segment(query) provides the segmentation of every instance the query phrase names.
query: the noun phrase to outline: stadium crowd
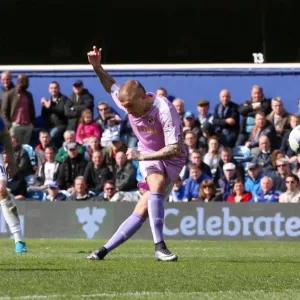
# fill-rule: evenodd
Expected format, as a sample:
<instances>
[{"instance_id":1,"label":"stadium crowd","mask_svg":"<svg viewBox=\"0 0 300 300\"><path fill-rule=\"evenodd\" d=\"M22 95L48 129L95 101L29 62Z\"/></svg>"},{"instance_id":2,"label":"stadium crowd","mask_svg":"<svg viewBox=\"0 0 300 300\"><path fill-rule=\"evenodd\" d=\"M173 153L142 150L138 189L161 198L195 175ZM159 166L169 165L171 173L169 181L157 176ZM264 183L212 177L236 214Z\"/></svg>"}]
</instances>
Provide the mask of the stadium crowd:
<instances>
[{"instance_id":1,"label":"stadium crowd","mask_svg":"<svg viewBox=\"0 0 300 300\"><path fill-rule=\"evenodd\" d=\"M126 150L137 146L137 140L129 124L127 114L123 118L105 101L94 103L94 97L84 86L82 80L76 80L73 84L73 94L69 97L61 93L59 83L55 81L49 83L49 99L41 98L42 111L38 129L35 125L37 117L32 94L28 91L29 79L26 75L19 75L15 87L10 72L6 71L1 74L2 87L0 92L1 108L1 116L6 126L10 131L14 155L18 171L13 177L8 167L7 156L4 150L3 156L8 176L8 187L18 200L33 199L45 201L80 200L115 201L137 201L144 191L142 183L137 189L137 183L143 181L137 162L127 161ZM205 202L299 202L300 154L293 152L288 143L288 137L291 130L300 124L300 115L287 113L281 98L266 99L261 86L252 86L249 99L239 105L231 101L230 91L225 89L220 92L220 101L210 114L210 102L204 98L195 103L196 114L192 111L186 111L183 99L175 98L172 103L181 118L184 134L184 141L189 150L189 158L169 197L170 202L200 201ZM158 88L155 95L168 97L166 88ZM96 104L98 116L92 115ZM33 136L38 130L38 142Z\"/></svg>"}]
</instances>

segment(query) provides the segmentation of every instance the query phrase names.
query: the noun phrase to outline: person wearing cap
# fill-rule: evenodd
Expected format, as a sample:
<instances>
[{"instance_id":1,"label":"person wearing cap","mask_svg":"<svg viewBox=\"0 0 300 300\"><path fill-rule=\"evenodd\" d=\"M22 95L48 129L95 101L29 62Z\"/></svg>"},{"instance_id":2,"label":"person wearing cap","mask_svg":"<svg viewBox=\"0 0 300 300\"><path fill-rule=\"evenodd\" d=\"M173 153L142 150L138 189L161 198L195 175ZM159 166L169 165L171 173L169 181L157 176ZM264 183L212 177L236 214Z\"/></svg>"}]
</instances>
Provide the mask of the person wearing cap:
<instances>
[{"instance_id":1,"label":"person wearing cap","mask_svg":"<svg viewBox=\"0 0 300 300\"><path fill-rule=\"evenodd\" d=\"M57 182L60 189L65 190L71 193L74 192L74 182L75 178L79 176L83 176L87 165L87 161L83 159L83 155L78 152L78 145L74 142L66 144L68 156L64 162L59 166L57 177Z\"/></svg>"},{"instance_id":2,"label":"person wearing cap","mask_svg":"<svg viewBox=\"0 0 300 300\"><path fill-rule=\"evenodd\" d=\"M251 193L253 197L256 193L256 192L260 190L260 183L262 176L263 178L263 174L260 170L259 167L256 163L252 162L251 161L248 165L248 169L246 178L245 179L245 189Z\"/></svg>"},{"instance_id":3,"label":"person wearing cap","mask_svg":"<svg viewBox=\"0 0 300 300\"><path fill-rule=\"evenodd\" d=\"M261 179L260 186L260 190L256 192L251 201L252 202L278 202L280 194L281 193L274 188L272 177L265 176Z\"/></svg>"},{"instance_id":4,"label":"person wearing cap","mask_svg":"<svg viewBox=\"0 0 300 300\"><path fill-rule=\"evenodd\" d=\"M67 100L68 102L68 97L62 94L60 90L60 86L58 82L52 81L49 85L50 98L48 100L44 97L41 99L42 111L41 115L45 122L45 128L49 131L51 138L57 149L61 146L63 139L63 134L67 126L67 118L65 114L65 107Z\"/></svg>"},{"instance_id":5,"label":"person wearing cap","mask_svg":"<svg viewBox=\"0 0 300 300\"><path fill-rule=\"evenodd\" d=\"M68 124L67 126L69 130L73 130L76 131L76 130L81 113L84 109L89 109L93 112L94 104L94 96L85 88L84 87L83 82L80 80L76 80L73 84L73 92L69 100L66 104L65 109L65 113L68 119Z\"/></svg>"},{"instance_id":6,"label":"person wearing cap","mask_svg":"<svg viewBox=\"0 0 300 300\"><path fill-rule=\"evenodd\" d=\"M208 122L208 123L212 124L213 122L213 116L209 111L209 101L205 99L202 99L198 101L197 106L197 110L199 114L198 115L198 120L200 124L201 125L202 125Z\"/></svg>"},{"instance_id":7,"label":"person wearing cap","mask_svg":"<svg viewBox=\"0 0 300 300\"><path fill-rule=\"evenodd\" d=\"M46 200L51 201L63 201L67 199L66 195L60 192L58 186L56 182L51 180L46 180L45 183L45 187L46 185L48 196L47 194Z\"/></svg>"},{"instance_id":8,"label":"person wearing cap","mask_svg":"<svg viewBox=\"0 0 300 300\"><path fill-rule=\"evenodd\" d=\"M231 101L231 95L228 89L223 89L220 93L220 104L217 104L214 111L213 124L215 127L215 131L218 136L222 136L225 138L226 144L225 146L234 147L236 141L238 136L239 130L239 118L238 105Z\"/></svg>"},{"instance_id":9,"label":"person wearing cap","mask_svg":"<svg viewBox=\"0 0 300 300\"><path fill-rule=\"evenodd\" d=\"M196 134L197 140L199 140L201 132L200 128L200 124L198 120L195 117L194 113L190 111L186 111L184 114L183 123L183 132L189 131L190 130L194 132Z\"/></svg>"},{"instance_id":10,"label":"person wearing cap","mask_svg":"<svg viewBox=\"0 0 300 300\"><path fill-rule=\"evenodd\" d=\"M234 181L236 178L236 165L230 162L225 164L224 164L223 168L224 174L224 176L218 180L217 185L218 188L222 191L223 195L222 194L223 201L226 201L227 197L232 193L233 189L233 185Z\"/></svg>"}]
</instances>

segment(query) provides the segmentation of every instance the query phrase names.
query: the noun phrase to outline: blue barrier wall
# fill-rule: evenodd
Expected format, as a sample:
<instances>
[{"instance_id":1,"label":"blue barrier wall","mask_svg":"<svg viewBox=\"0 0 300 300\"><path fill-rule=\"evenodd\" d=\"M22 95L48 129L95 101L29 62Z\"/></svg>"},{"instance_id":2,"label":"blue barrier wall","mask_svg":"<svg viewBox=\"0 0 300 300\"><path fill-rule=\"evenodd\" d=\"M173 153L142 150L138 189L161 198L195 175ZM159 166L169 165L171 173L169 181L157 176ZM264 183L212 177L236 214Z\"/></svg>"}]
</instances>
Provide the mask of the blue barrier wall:
<instances>
[{"instance_id":1,"label":"blue barrier wall","mask_svg":"<svg viewBox=\"0 0 300 300\"><path fill-rule=\"evenodd\" d=\"M232 94L232 100L239 104L249 98L250 94L250 90L253 85L259 85L263 87L267 97L281 96L284 100L287 110L294 113L298 111L297 104L297 100L300 96L300 67L298 68L262 68L256 69L242 68L210 69L186 70L182 69L174 70L130 70L118 71L108 68L108 72L120 83L130 79L135 79L140 81L145 86L146 90L154 92L159 87L165 87L171 96L183 98L186 104L186 109L196 112L196 104L199 99L203 98L208 99L211 103L211 111L218 102L218 94L221 89L226 88L230 90ZM82 79L86 87L95 97L95 104L103 100L113 103L111 97L103 90L94 73L92 70L79 71L22 71L16 70L12 72L15 83L17 74L22 72L30 76L30 90L33 94L35 102L37 114L39 115L41 111L40 99L44 96L48 98L48 85L53 79L60 83L62 92L69 96L72 91L72 83L77 79Z\"/></svg>"}]
</instances>

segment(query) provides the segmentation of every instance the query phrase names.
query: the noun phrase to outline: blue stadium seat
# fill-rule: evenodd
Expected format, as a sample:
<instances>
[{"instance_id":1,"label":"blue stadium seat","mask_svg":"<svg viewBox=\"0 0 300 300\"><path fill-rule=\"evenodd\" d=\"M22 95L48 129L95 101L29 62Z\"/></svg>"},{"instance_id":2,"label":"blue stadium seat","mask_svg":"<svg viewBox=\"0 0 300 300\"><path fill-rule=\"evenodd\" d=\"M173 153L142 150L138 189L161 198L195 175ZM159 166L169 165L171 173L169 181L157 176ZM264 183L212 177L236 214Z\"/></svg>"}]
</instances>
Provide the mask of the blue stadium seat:
<instances>
[{"instance_id":1,"label":"blue stadium seat","mask_svg":"<svg viewBox=\"0 0 300 300\"><path fill-rule=\"evenodd\" d=\"M234 159L239 162L247 162L251 160L251 152L249 148L245 146L237 146L233 148L232 151Z\"/></svg>"},{"instance_id":2,"label":"blue stadium seat","mask_svg":"<svg viewBox=\"0 0 300 300\"><path fill-rule=\"evenodd\" d=\"M36 164L35 156L35 152L32 146L31 146L27 144L23 144L22 147L22 148L26 150L29 156L32 166L35 166Z\"/></svg>"},{"instance_id":3,"label":"blue stadium seat","mask_svg":"<svg viewBox=\"0 0 300 300\"><path fill-rule=\"evenodd\" d=\"M31 190L33 191L28 191L27 194L27 200L35 200L46 201L46 196L47 196L46 192L37 190L38 191Z\"/></svg>"}]
</instances>

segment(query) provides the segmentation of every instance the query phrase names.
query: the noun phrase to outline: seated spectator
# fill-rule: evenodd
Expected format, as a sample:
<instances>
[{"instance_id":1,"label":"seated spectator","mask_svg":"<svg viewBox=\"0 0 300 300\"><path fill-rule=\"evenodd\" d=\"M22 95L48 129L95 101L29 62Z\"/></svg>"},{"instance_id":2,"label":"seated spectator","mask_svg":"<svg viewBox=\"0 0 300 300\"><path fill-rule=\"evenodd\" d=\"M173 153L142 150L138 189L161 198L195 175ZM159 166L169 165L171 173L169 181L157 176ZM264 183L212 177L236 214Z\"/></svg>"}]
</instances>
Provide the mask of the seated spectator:
<instances>
[{"instance_id":1,"label":"seated spectator","mask_svg":"<svg viewBox=\"0 0 300 300\"><path fill-rule=\"evenodd\" d=\"M203 100L199 100L197 104L197 110L199 114L198 116L198 120L201 126L207 122L211 124L213 123L213 116L210 112L209 114L209 101L202 99Z\"/></svg>"},{"instance_id":2,"label":"seated spectator","mask_svg":"<svg viewBox=\"0 0 300 300\"><path fill-rule=\"evenodd\" d=\"M233 202L238 203L243 202L247 202L251 201L252 197L252 195L250 192L246 191L245 192L245 188L243 180L240 178L238 178L234 180L233 187L233 191L227 198L227 202Z\"/></svg>"},{"instance_id":3,"label":"seated spectator","mask_svg":"<svg viewBox=\"0 0 300 300\"><path fill-rule=\"evenodd\" d=\"M128 115L127 113L121 122L121 126L120 131L121 137L123 141L127 146L128 144L128 148L133 148L137 147L138 140L133 131L129 121Z\"/></svg>"},{"instance_id":4,"label":"seated spectator","mask_svg":"<svg viewBox=\"0 0 300 300\"><path fill-rule=\"evenodd\" d=\"M190 111L186 111L184 115L183 122L183 132L189 131L193 131L195 133L197 141L198 140L199 140L201 134L200 125L199 121L196 119L194 114Z\"/></svg>"},{"instance_id":5,"label":"seated spectator","mask_svg":"<svg viewBox=\"0 0 300 300\"><path fill-rule=\"evenodd\" d=\"M111 115L112 116L107 116L104 123L104 131L101 138L101 146L104 147L108 146L112 141L114 138L120 136L121 130L121 124Z\"/></svg>"},{"instance_id":6,"label":"seated spectator","mask_svg":"<svg viewBox=\"0 0 300 300\"><path fill-rule=\"evenodd\" d=\"M127 145L122 142L120 136L117 136L112 139L112 143L103 149L103 153L105 158L106 165L110 167L111 169L115 168L116 164L115 157L117 152L121 151L125 153L126 153L127 149Z\"/></svg>"},{"instance_id":7,"label":"seated spectator","mask_svg":"<svg viewBox=\"0 0 300 300\"><path fill-rule=\"evenodd\" d=\"M214 113L213 122L214 127L215 125L215 132L217 136L224 138L226 142L225 146L232 147L235 145L238 136L239 130L239 118L238 105L231 101L231 96L230 92L226 89L225 89L220 92L220 104L216 105Z\"/></svg>"},{"instance_id":8,"label":"seated spectator","mask_svg":"<svg viewBox=\"0 0 300 300\"><path fill-rule=\"evenodd\" d=\"M182 121L183 121L185 111L184 102L183 100L179 98L175 98L172 103L174 106L176 110Z\"/></svg>"},{"instance_id":9,"label":"seated spectator","mask_svg":"<svg viewBox=\"0 0 300 300\"><path fill-rule=\"evenodd\" d=\"M300 125L300 115L294 114L295 115L290 115L289 119L290 129L285 132L283 136L281 145L280 149L285 155L289 157L289 162L292 163L296 162L297 160L297 153L294 152L291 148L288 141L290 133L296 126Z\"/></svg>"},{"instance_id":10,"label":"seated spectator","mask_svg":"<svg viewBox=\"0 0 300 300\"><path fill-rule=\"evenodd\" d=\"M86 109L82 111L76 133L76 142L85 145L88 143L88 139L92 136L95 136L100 139L100 131L97 125L93 120L93 115L91 110L87 109Z\"/></svg>"},{"instance_id":11,"label":"seated spectator","mask_svg":"<svg viewBox=\"0 0 300 300\"><path fill-rule=\"evenodd\" d=\"M286 184L285 184L287 176L291 173L291 171L288 159L284 157L285 158L280 158L276 160L276 166L277 172L276 172L274 177L273 178L272 176L274 189L275 189L280 192L285 192L286 190Z\"/></svg>"},{"instance_id":12,"label":"seated spectator","mask_svg":"<svg viewBox=\"0 0 300 300\"><path fill-rule=\"evenodd\" d=\"M91 161L92 155L94 151L101 151L101 148L100 141L97 137L93 136L91 136L88 140L88 144L86 148L86 150L84 154L84 158L88 161Z\"/></svg>"},{"instance_id":13,"label":"seated spectator","mask_svg":"<svg viewBox=\"0 0 300 300\"><path fill-rule=\"evenodd\" d=\"M280 194L280 192L276 191L273 187L273 182L272 178L268 177L269 176L264 176L261 180L261 186L260 190L256 192L251 201L252 202L278 202Z\"/></svg>"},{"instance_id":14,"label":"seated spectator","mask_svg":"<svg viewBox=\"0 0 300 300\"><path fill-rule=\"evenodd\" d=\"M277 97L273 98L271 103L272 107L272 112L267 116L267 120L275 127L277 140L276 141L275 148L279 148L281 144L283 136L290 128L289 119L289 113L285 110L283 101L280 97Z\"/></svg>"},{"instance_id":15,"label":"seated spectator","mask_svg":"<svg viewBox=\"0 0 300 300\"><path fill-rule=\"evenodd\" d=\"M185 187L181 178L179 176L177 180L175 183L169 196L168 202L182 202L184 198Z\"/></svg>"},{"instance_id":16,"label":"seated spectator","mask_svg":"<svg viewBox=\"0 0 300 300\"><path fill-rule=\"evenodd\" d=\"M34 172L29 156L27 152L19 143L16 136L12 136L11 138L13 150L14 152L14 156L18 171L18 174L24 177L34 174Z\"/></svg>"},{"instance_id":17,"label":"seated spectator","mask_svg":"<svg viewBox=\"0 0 300 300\"><path fill-rule=\"evenodd\" d=\"M283 158L285 157L284 153L277 149L273 151L271 155L271 165L269 165L264 169L263 170L263 174L272 178L277 175L278 175L277 171L276 162L278 159Z\"/></svg>"},{"instance_id":18,"label":"seated spectator","mask_svg":"<svg viewBox=\"0 0 300 300\"><path fill-rule=\"evenodd\" d=\"M259 137L259 152L253 157L252 161L253 163L258 165L261 171L271 167L271 144L268 137L263 135Z\"/></svg>"},{"instance_id":19,"label":"seated spectator","mask_svg":"<svg viewBox=\"0 0 300 300\"><path fill-rule=\"evenodd\" d=\"M159 97L163 97L167 98L168 96L167 90L165 88L161 87L157 89L156 92L156 96Z\"/></svg>"},{"instance_id":20,"label":"seated spectator","mask_svg":"<svg viewBox=\"0 0 300 300\"><path fill-rule=\"evenodd\" d=\"M79 176L83 176L85 170L87 165L87 163L79 152L78 147L76 143L69 143L66 145L67 149L68 156L63 163L60 164L57 177L57 181L59 188L63 190L67 190L70 194L74 192L74 180Z\"/></svg>"},{"instance_id":21,"label":"seated spectator","mask_svg":"<svg viewBox=\"0 0 300 300\"><path fill-rule=\"evenodd\" d=\"M297 160L296 165L293 170L292 173L296 175L300 180L300 153L298 153L297 156Z\"/></svg>"},{"instance_id":22,"label":"seated spectator","mask_svg":"<svg viewBox=\"0 0 300 300\"><path fill-rule=\"evenodd\" d=\"M50 83L49 88L50 98L47 100L44 96L41 100L42 110L41 114L45 123L45 128L50 132L50 136L54 144L57 149L60 147L63 140L63 134L66 129L67 125L67 118L65 114L65 104L69 101L67 97L60 92L60 86L58 82L54 81Z\"/></svg>"},{"instance_id":23,"label":"seated spectator","mask_svg":"<svg viewBox=\"0 0 300 300\"><path fill-rule=\"evenodd\" d=\"M282 203L299 203L300 201L299 179L296 175L292 174L291 174L286 177L286 192L282 193L279 197L279 202Z\"/></svg>"},{"instance_id":24,"label":"seated spectator","mask_svg":"<svg viewBox=\"0 0 300 300\"><path fill-rule=\"evenodd\" d=\"M213 178L215 177L218 166L218 165L220 158L220 146L218 140L219 139L215 136L214 136L210 138L208 142L208 151L204 156L204 157L203 161L210 167L212 176Z\"/></svg>"},{"instance_id":25,"label":"seated spectator","mask_svg":"<svg viewBox=\"0 0 300 300\"><path fill-rule=\"evenodd\" d=\"M73 85L73 92L70 98L66 103L65 108L65 115L67 116L68 120L68 127L67 125L68 130L72 130L75 131L78 125L79 119L83 110L86 109L93 111L94 105L94 98L92 94L86 89L85 89L82 81L80 80L76 80Z\"/></svg>"},{"instance_id":26,"label":"seated spectator","mask_svg":"<svg viewBox=\"0 0 300 300\"><path fill-rule=\"evenodd\" d=\"M114 181L110 180L109 180L105 182L104 187L104 192L102 192L97 200L102 201L109 201L117 194L116 187Z\"/></svg>"},{"instance_id":27,"label":"seated spectator","mask_svg":"<svg viewBox=\"0 0 300 300\"><path fill-rule=\"evenodd\" d=\"M245 171L243 165L234 160L231 148L230 148L225 147L221 149L220 158L217 167L216 173L214 178L214 182L217 183L220 178L224 177L224 173L223 166L227 163L231 162L232 163L236 166L236 175L238 178L242 178L244 181L245 175Z\"/></svg>"},{"instance_id":28,"label":"seated spectator","mask_svg":"<svg viewBox=\"0 0 300 300\"><path fill-rule=\"evenodd\" d=\"M209 175L202 173L200 167L195 164L190 164L189 169L190 175L185 185L184 200L182 200L186 202L189 201L197 201L199 192L200 186L203 181L207 179L212 179Z\"/></svg>"},{"instance_id":29,"label":"seated spectator","mask_svg":"<svg viewBox=\"0 0 300 300\"><path fill-rule=\"evenodd\" d=\"M106 164L104 160L104 157L101 151L94 151L92 155L92 161L89 162L84 172L84 177L87 184L88 189L98 195L99 194L103 191L104 183L112 178L112 174Z\"/></svg>"},{"instance_id":30,"label":"seated spectator","mask_svg":"<svg viewBox=\"0 0 300 300\"><path fill-rule=\"evenodd\" d=\"M67 199L66 195L59 191L59 189L57 183L54 181L49 180L45 182L45 187L46 185L48 196L47 194L46 200L49 201L63 201Z\"/></svg>"},{"instance_id":31,"label":"seated spectator","mask_svg":"<svg viewBox=\"0 0 300 300\"><path fill-rule=\"evenodd\" d=\"M271 102L267 99L264 96L262 87L256 85L251 88L251 98L239 106L238 110L240 114L243 118L241 129L241 133L239 134L238 139L236 143L236 146L245 145L246 141L249 141L253 130L255 125L255 116L258 111L260 111L267 115L271 112Z\"/></svg>"},{"instance_id":32,"label":"seated spectator","mask_svg":"<svg viewBox=\"0 0 300 300\"><path fill-rule=\"evenodd\" d=\"M200 150L193 150L193 151L190 155L190 160L184 167L180 175L182 176L182 180L185 181L189 176L189 168L190 164L195 164L198 166L199 166L203 173L208 174L206 175L212 176L210 167L205 163L202 160L202 154Z\"/></svg>"},{"instance_id":33,"label":"seated spectator","mask_svg":"<svg viewBox=\"0 0 300 300\"><path fill-rule=\"evenodd\" d=\"M128 161L125 153L123 152L117 152L115 157L116 163L116 167L113 172L113 176L117 191L127 191L136 190L137 188L136 174L136 170L134 166L132 165L131 161Z\"/></svg>"},{"instance_id":34,"label":"seated spectator","mask_svg":"<svg viewBox=\"0 0 300 300\"><path fill-rule=\"evenodd\" d=\"M65 160L68 156L68 152L66 146L69 143L75 143L75 132L71 130L67 130L64 134L64 140L65 140L62 146L58 151L55 158L56 161L61 163L65 161ZM85 147L81 145L77 145L79 153L83 155L85 151Z\"/></svg>"},{"instance_id":35,"label":"seated spectator","mask_svg":"<svg viewBox=\"0 0 300 300\"><path fill-rule=\"evenodd\" d=\"M199 199L197 200L204 202L220 202L222 201L222 197L221 195L217 195L217 190L212 180L204 180L201 185L199 193Z\"/></svg>"},{"instance_id":36,"label":"seated spectator","mask_svg":"<svg viewBox=\"0 0 300 300\"><path fill-rule=\"evenodd\" d=\"M96 120L95 120L100 130L100 132L103 132L104 130L104 123L107 116L112 115L113 115L115 119L119 122L121 121L121 119L115 111L110 107L109 107L107 102L100 102L97 107L98 109L99 114Z\"/></svg>"},{"instance_id":37,"label":"seated spectator","mask_svg":"<svg viewBox=\"0 0 300 300\"><path fill-rule=\"evenodd\" d=\"M236 165L230 162L225 164L224 163L223 169L224 173L224 177L223 177L218 180L217 186L220 190L222 193L222 197L223 201L226 201L228 196L232 193L233 189L233 185L234 181L237 177L236 176Z\"/></svg>"},{"instance_id":38,"label":"seated spectator","mask_svg":"<svg viewBox=\"0 0 300 300\"><path fill-rule=\"evenodd\" d=\"M208 122L207 122L202 125L201 126L201 135L199 139L199 147L201 147L205 154L208 150L208 141L211 137L215 136L214 125ZM224 144L224 140L222 145L223 145Z\"/></svg>"},{"instance_id":39,"label":"seated spectator","mask_svg":"<svg viewBox=\"0 0 300 300\"><path fill-rule=\"evenodd\" d=\"M36 160L38 168L39 167L43 165L41 164L44 164L46 160L45 157L45 149L47 146L51 146L51 138L48 132L44 130L41 130L39 134L39 139L40 143L36 146L35 151Z\"/></svg>"},{"instance_id":40,"label":"seated spectator","mask_svg":"<svg viewBox=\"0 0 300 300\"><path fill-rule=\"evenodd\" d=\"M194 132L192 131L186 131L184 135L184 141L188 148L189 152L189 154L193 152L192 151L197 149L197 138Z\"/></svg>"},{"instance_id":41,"label":"seated spectator","mask_svg":"<svg viewBox=\"0 0 300 300\"><path fill-rule=\"evenodd\" d=\"M85 182L85 180L83 176L77 176L74 182L74 193L68 198L69 200L82 201L89 200L92 196L93 198L94 194L88 191L87 186Z\"/></svg>"},{"instance_id":42,"label":"seated spectator","mask_svg":"<svg viewBox=\"0 0 300 300\"><path fill-rule=\"evenodd\" d=\"M54 181L56 181L57 175L58 175L59 163L55 161L55 151L54 147L50 146L46 146L45 151L45 157L46 159L44 163L38 167L38 170L36 176L36 185L43 189L47 188L46 187L45 182ZM35 188L37 187L33 186L29 188L32 190L37 189Z\"/></svg>"},{"instance_id":43,"label":"seated spectator","mask_svg":"<svg viewBox=\"0 0 300 300\"><path fill-rule=\"evenodd\" d=\"M253 157L254 156L258 153L259 138L264 135L268 137L270 142L271 142L271 149L273 150L275 146L274 140L275 142L276 140L276 132L274 127L270 122L266 120L266 115L262 112L257 112L255 116L255 124L252 132L250 136L249 135L249 139L245 144L245 146L251 149L251 153Z\"/></svg>"},{"instance_id":44,"label":"seated spectator","mask_svg":"<svg viewBox=\"0 0 300 300\"><path fill-rule=\"evenodd\" d=\"M261 171L260 170L257 164L251 162L248 166L248 174L245 179L245 190L251 192L252 196L254 196L259 189L260 191L260 183L261 179L263 176L263 172Z\"/></svg>"}]
</instances>

